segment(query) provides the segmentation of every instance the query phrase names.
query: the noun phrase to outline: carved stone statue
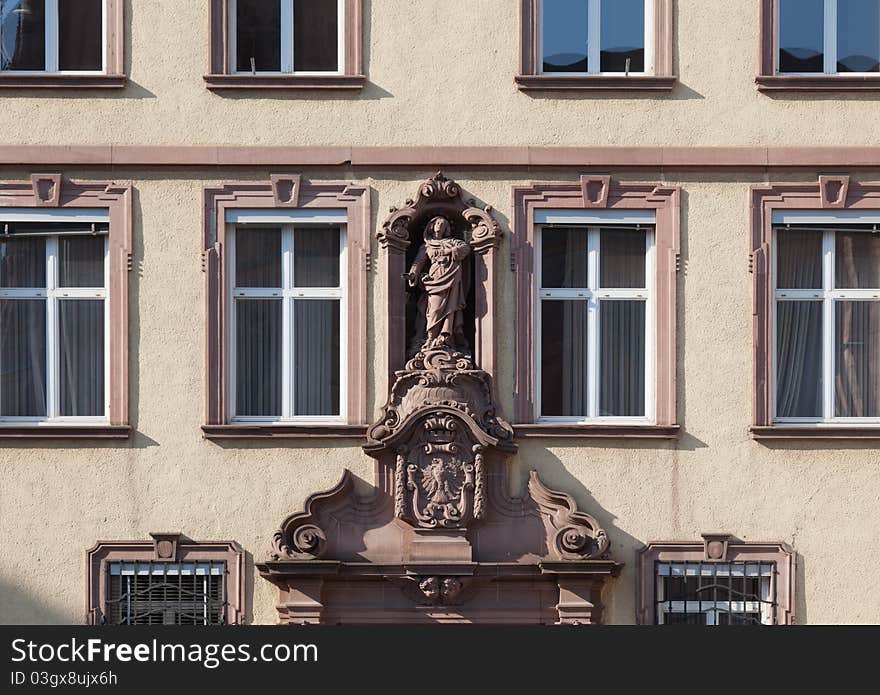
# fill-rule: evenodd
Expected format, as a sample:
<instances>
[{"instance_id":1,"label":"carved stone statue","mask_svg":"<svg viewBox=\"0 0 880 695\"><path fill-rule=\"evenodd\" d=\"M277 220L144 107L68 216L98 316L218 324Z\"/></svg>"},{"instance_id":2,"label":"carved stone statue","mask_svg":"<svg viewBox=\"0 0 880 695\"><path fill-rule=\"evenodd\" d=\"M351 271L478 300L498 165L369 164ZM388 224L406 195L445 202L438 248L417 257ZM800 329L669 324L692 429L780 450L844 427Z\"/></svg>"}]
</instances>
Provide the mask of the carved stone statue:
<instances>
[{"instance_id":1,"label":"carved stone statue","mask_svg":"<svg viewBox=\"0 0 880 695\"><path fill-rule=\"evenodd\" d=\"M472 253L469 244L452 236L452 227L447 217L437 216L430 220L424 234L424 244L420 249L406 277L410 287L421 287L424 293L419 299L419 312L425 321L425 341L423 347L429 349L446 347L465 351L469 348L464 335L464 324L463 313L465 309L469 287L468 279L464 269L464 260Z\"/></svg>"}]
</instances>

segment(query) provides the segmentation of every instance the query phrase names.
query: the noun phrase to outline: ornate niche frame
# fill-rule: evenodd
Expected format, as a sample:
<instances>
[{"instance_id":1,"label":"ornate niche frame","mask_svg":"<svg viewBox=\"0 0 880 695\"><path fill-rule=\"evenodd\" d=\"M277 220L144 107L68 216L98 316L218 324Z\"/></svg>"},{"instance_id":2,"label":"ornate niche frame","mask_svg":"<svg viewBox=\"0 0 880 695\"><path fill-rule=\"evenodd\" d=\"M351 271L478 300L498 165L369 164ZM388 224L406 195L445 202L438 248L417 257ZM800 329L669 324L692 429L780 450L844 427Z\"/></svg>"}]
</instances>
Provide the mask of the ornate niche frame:
<instances>
[{"instance_id":1,"label":"ornate niche frame","mask_svg":"<svg viewBox=\"0 0 880 695\"><path fill-rule=\"evenodd\" d=\"M346 182L307 182L298 174L273 174L268 181L230 183L203 189L203 268L206 278L206 421L202 428L206 439L250 438L363 437L367 421L367 275L370 264L370 193L368 187ZM342 375L348 382L347 423L340 425L234 425L228 423L227 382L227 362L228 346L226 316L228 302L224 251L227 231L226 211L243 208L248 209L320 208L343 209L346 213L348 315L347 374Z\"/></svg>"},{"instance_id":2,"label":"ornate niche frame","mask_svg":"<svg viewBox=\"0 0 880 695\"><path fill-rule=\"evenodd\" d=\"M704 533L702 542L686 542L656 541L648 543L639 553L639 565L637 619L640 625L655 625L656 581L655 566L658 562L681 561L699 563L721 563L745 561L774 562L776 568L775 572L776 625L795 625L796 569L796 552L784 542L743 542L728 533Z\"/></svg>"},{"instance_id":3,"label":"ornate niche frame","mask_svg":"<svg viewBox=\"0 0 880 695\"><path fill-rule=\"evenodd\" d=\"M635 437L657 439L672 439L678 436L676 396L676 304L680 241L680 188L655 183L619 182L606 175L584 174L575 182L538 183L513 187L514 231L512 264L516 272L516 349L514 407L516 433L518 437L546 436L563 437ZM656 314L655 425L575 425L535 424L535 334L535 211L546 208L557 209L655 210Z\"/></svg>"},{"instance_id":4,"label":"ornate niche frame","mask_svg":"<svg viewBox=\"0 0 880 695\"><path fill-rule=\"evenodd\" d=\"M474 360L478 366L491 375L495 374L496 354L495 319L496 269L502 230L492 214L492 206L479 208L473 199L465 201L462 190L458 183L439 172L420 186L416 199L408 199L402 209L393 208L376 236L386 256L385 289L387 300L387 365L389 384L393 383L397 371L403 369L406 359L406 290L403 275L406 270L406 256L414 233L434 215L461 216L470 224L470 242L473 252L475 287L475 343L472 347Z\"/></svg>"},{"instance_id":5,"label":"ornate niche frame","mask_svg":"<svg viewBox=\"0 0 880 695\"><path fill-rule=\"evenodd\" d=\"M99 541L86 552L86 625L102 625L106 594L105 579L107 575L107 565L112 562L177 562L226 561L226 625L236 625L245 623L245 555L240 545L233 541L192 541L178 532L164 533L149 533L153 540L135 541Z\"/></svg>"},{"instance_id":6,"label":"ornate niche frame","mask_svg":"<svg viewBox=\"0 0 880 695\"><path fill-rule=\"evenodd\" d=\"M132 184L103 181L71 181L59 173L32 173L29 181L0 182L0 216L4 208L103 208L108 211L109 219L109 424L83 425L0 426L0 439L11 438L22 439L41 438L127 439L131 432L129 417L129 289L128 274L132 267Z\"/></svg>"},{"instance_id":7,"label":"ornate niche frame","mask_svg":"<svg viewBox=\"0 0 880 695\"><path fill-rule=\"evenodd\" d=\"M793 427L774 424L773 419L772 339L773 293L772 255L773 211L782 209L880 211L880 182L860 183L852 181L849 175L820 175L816 182L773 184L752 187L750 216L751 228L750 270L753 276L753 423L751 429L752 437L757 440L790 439L880 439L880 426L859 427L830 425Z\"/></svg>"}]
</instances>

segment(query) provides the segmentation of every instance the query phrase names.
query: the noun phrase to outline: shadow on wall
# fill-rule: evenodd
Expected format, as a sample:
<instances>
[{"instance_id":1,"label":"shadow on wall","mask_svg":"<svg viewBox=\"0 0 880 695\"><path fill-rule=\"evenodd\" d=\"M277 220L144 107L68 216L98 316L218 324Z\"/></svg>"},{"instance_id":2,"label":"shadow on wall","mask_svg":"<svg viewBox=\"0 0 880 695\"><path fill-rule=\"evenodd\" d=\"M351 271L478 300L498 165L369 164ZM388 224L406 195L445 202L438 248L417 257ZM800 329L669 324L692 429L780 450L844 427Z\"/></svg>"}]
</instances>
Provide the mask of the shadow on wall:
<instances>
[{"instance_id":1,"label":"shadow on wall","mask_svg":"<svg viewBox=\"0 0 880 695\"><path fill-rule=\"evenodd\" d=\"M12 585L4 578L0 578L0 625L59 625L80 624L82 620L71 623L70 616L62 613L46 604L45 596L32 595L23 591L21 587ZM81 605L80 611L84 610Z\"/></svg>"}]
</instances>

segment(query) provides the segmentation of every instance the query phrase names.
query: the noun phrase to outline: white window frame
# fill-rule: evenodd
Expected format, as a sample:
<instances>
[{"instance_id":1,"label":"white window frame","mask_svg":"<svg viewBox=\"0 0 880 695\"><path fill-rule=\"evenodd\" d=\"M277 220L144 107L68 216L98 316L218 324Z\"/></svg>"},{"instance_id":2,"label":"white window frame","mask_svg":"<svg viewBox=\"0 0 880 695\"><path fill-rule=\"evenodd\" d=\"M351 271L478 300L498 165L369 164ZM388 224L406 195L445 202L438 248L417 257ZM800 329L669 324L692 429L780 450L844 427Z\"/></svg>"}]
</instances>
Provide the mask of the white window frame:
<instances>
[{"instance_id":1,"label":"white window frame","mask_svg":"<svg viewBox=\"0 0 880 695\"><path fill-rule=\"evenodd\" d=\"M295 48L294 43L294 4L297 0L278 0L281 4L280 21L281 25L280 40L280 71L254 71L249 70L239 71L237 67L237 0L229 0L227 39L229 51L228 59L231 74L244 75L291 75L312 76L345 75L345 0L336 0L338 5L337 14L338 30L337 71L294 71Z\"/></svg>"},{"instance_id":2,"label":"white window frame","mask_svg":"<svg viewBox=\"0 0 880 695\"><path fill-rule=\"evenodd\" d=\"M776 33L776 74L790 76L840 75L853 76L878 76L880 72L838 72L837 68L838 56L838 39L837 24L838 0L824 0L823 44L824 60L822 73L816 72L784 72L779 69L782 46L781 41L781 19L780 14L781 2L776 3L776 15L775 19ZM880 25L878 25L878 32L880 32Z\"/></svg>"},{"instance_id":3,"label":"white window frame","mask_svg":"<svg viewBox=\"0 0 880 695\"><path fill-rule=\"evenodd\" d=\"M348 384L348 355L347 227L344 222L334 221L334 211L322 211L312 214L306 209L294 214L271 210L262 210L249 215L247 211L236 211L234 215L227 217L228 231L227 269L228 361L227 395L229 422L240 424L335 424L347 422ZM241 416L236 413L236 373L237 367L236 318L238 301L250 299L278 299L282 300L282 411L279 418L255 416ZM339 301L340 322L339 361L339 414L332 416L301 416L293 414L295 387L294 379L293 318L294 302L315 299L335 299ZM282 231L282 288L240 288L235 287L236 235L249 226L264 227L268 225L279 225ZM299 226L325 226L339 230L339 271L340 285L335 288L294 287L294 227Z\"/></svg>"},{"instance_id":4,"label":"white window frame","mask_svg":"<svg viewBox=\"0 0 880 695\"><path fill-rule=\"evenodd\" d=\"M655 0L645 0L644 23L645 30L644 41L644 71L616 72L600 72L601 34L601 0L581 0L588 3L588 39L587 72L548 72L543 70L544 44L543 20L544 14L544 0L538 0L537 58L537 66L539 74L546 75L597 75L620 76L640 76L653 75L655 68L654 64L655 24L654 18L655 8Z\"/></svg>"},{"instance_id":5,"label":"white window frame","mask_svg":"<svg viewBox=\"0 0 880 695\"><path fill-rule=\"evenodd\" d=\"M100 70L59 70L59 51L60 33L58 4L59 0L45 0L45 70L0 70L0 74L9 75L49 74L66 75L99 75L106 74L108 57L107 52L107 0L102 0L102 22L101 43L102 65ZM2 25L0 25L0 38L2 38Z\"/></svg>"},{"instance_id":6,"label":"white window frame","mask_svg":"<svg viewBox=\"0 0 880 695\"><path fill-rule=\"evenodd\" d=\"M589 212L574 210L539 210L535 220L534 311L535 320L534 363L532 367L535 381L535 421L540 424L650 425L656 422L655 384L656 364L656 224L653 211ZM543 300L579 300L587 303L588 377L588 413L586 417L574 416L543 416L542 411L542 318ZM645 416L598 416L600 393L598 376L600 372L600 303L604 300L644 300L645 306ZM544 288L542 275L543 229L554 226L584 226L588 235L588 288ZM643 227L646 231L645 288L599 288L600 270L600 230L615 227Z\"/></svg>"},{"instance_id":7,"label":"white window frame","mask_svg":"<svg viewBox=\"0 0 880 695\"><path fill-rule=\"evenodd\" d=\"M756 572L746 576L761 577L761 601L702 600L674 601L664 604L665 588L663 578L675 574L674 570L679 569L682 576L697 576L699 572L705 577L729 576L732 567L740 566L735 562L729 563L721 563L719 567L726 568L727 574L713 573L711 565L696 562L685 566L659 562L655 571L657 624L666 624L665 616L672 614L706 614L706 626L719 626L719 615L723 613L751 613L760 615L762 625L772 625L776 607L769 598L776 595L776 568L774 562L762 563L760 575ZM753 566L743 566L746 572ZM741 576L734 573L734 577Z\"/></svg>"},{"instance_id":8,"label":"white window frame","mask_svg":"<svg viewBox=\"0 0 880 695\"><path fill-rule=\"evenodd\" d=\"M771 397L773 422L790 426L878 426L880 418L835 417L835 364L836 360L835 331L835 305L837 301L871 301L880 302L880 289L835 289L836 273L836 250L835 233L847 224L873 224L880 233L880 214L860 215L859 211L846 211L823 215L814 211L785 211L780 215L774 214L773 220L771 277L773 296L770 331L772 392ZM782 301L798 301L822 301L823 363L823 415L819 418L782 418L777 416L777 378L778 356L777 333L777 304ZM777 289L779 255L778 248L778 227L786 223L828 227L822 233L822 265L823 287L811 289Z\"/></svg>"},{"instance_id":9,"label":"white window frame","mask_svg":"<svg viewBox=\"0 0 880 695\"><path fill-rule=\"evenodd\" d=\"M0 299L46 299L46 417L12 416L0 416L0 425L28 425L45 426L110 424L110 321L109 233L104 234L104 288L59 288L58 237L66 235L62 232L45 236L46 240L46 288L0 288ZM63 301L103 299L104 305L104 416L60 416L60 361L58 315L58 302ZM109 217L105 210L84 209L64 211L39 211L6 209L0 212L0 225L9 222L94 222L109 223Z\"/></svg>"}]
</instances>

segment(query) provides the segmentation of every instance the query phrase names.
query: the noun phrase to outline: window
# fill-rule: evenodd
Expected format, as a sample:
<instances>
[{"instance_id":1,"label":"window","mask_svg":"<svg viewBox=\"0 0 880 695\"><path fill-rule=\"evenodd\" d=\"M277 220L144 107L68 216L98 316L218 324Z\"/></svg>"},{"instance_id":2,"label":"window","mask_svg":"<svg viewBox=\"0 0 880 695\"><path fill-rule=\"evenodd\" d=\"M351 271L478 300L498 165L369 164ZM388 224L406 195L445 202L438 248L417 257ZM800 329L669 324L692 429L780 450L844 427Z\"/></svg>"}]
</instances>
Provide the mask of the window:
<instances>
[{"instance_id":1,"label":"window","mask_svg":"<svg viewBox=\"0 0 880 695\"><path fill-rule=\"evenodd\" d=\"M540 340L536 351L539 388L537 420L574 423L595 421L652 423L654 418L652 386L654 336L653 332L654 216L652 212L602 215L548 210L537 213L538 291L536 324Z\"/></svg>"},{"instance_id":2,"label":"window","mask_svg":"<svg viewBox=\"0 0 880 695\"><path fill-rule=\"evenodd\" d=\"M361 0L213 0L211 6L212 44L212 74L205 77L211 89L264 87L285 88L358 88L363 86L361 51Z\"/></svg>"},{"instance_id":3,"label":"window","mask_svg":"<svg viewBox=\"0 0 880 695\"><path fill-rule=\"evenodd\" d=\"M726 625L749 625L774 624L776 620L775 586L776 572L775 563L752 562L714 563L692 563L684 561L656 563L656 605L655 616L657 624Z\"/></svg>"},{"instance_id":4,"label":"window","mask_svg":"<svg viewBox=\"0 0 880 695\"><path fill-rule=\"evenodd\" d=\"M212 439L267 437L305 437L360 438L365 435L367 420L367 336L366 315L370 225L369 188L346 183L304 183L297 174L272 175L267 182L233 183L205 190L204 264L207 296L207 392L205 436Z\"/></svg>"},{"instance_id":5,"label":"window","mask_svg":"<svg viewBox=\"0 0 880 695\"><path fill-rule=\"evenodd\" d=\"M516 78L520 88L570 89L585 88L616 89L670 89L673 85L671 49L672 33L672 0L522 0L523 22L521 74Z\"/></svg>"},{"instance_id":6,"label":"window","mask_svg":"<svg viewBox=\"0 0 880 695\"><path fill-rule=\"evenodd\" d=\"M880 0L779 0L779 42L778 73L880 73Z\"/></svg>"},{"instance_id":7,"label":"window","mask_svg":"<svg viewBox=\"0 0 880 695\"><path fill-rule=\"evenodd\" d=\"M322 215L308 213L292 224L247 223L242 220L280 216L272 213L265 215L243 212L233 216L238 222L231 237L228 261L231 281L230 344L230 363L233 375L230 381L231 420L269 422L298 420L317 421L344 421L345 385L341 377L345 352L344 304L345 227L338 222L324 222L323 219L339 219L340 215L329 211Z\"/></svg>"},{"instance_id":8,"label":"window","mask_svg":"<svg viewBox=\"0 0 880 695\"><path fill-rule=\"evenodd\" d=\"M109 422L107 340L108 302L108 218L104 211L83 211L74 215L80 222L61 222L53 220L72 216L3 213L3 235L0 239L0 424L69 422L96 423ZM13 221L17 219L33 220L41 216L47 221Z\"/></svg>"},{"instance_id":9,"label":"window","mask_svg":"<svg viewBox=\"0 0 880 695\"><path fill-rule=\"evenodd\" d=\"M652 73L652 56L649 48L653 39L651 17L653 10L653 0L541 0L540 36L543 73L584 73L588 74L611 73Z\"/></svg>"},{"instance_id":10,"label":"window","mask_svg":"<svg viewBox=\"0 0 880 695\"><path fill-rule=\"evenodd\" d=\"M880 0L762 0L762 59L758 85L763 90L784 89L814 90L831 89L880 89Z\"/></svg>"},{"instance_id":11,"label":"window","mask_svg":"<svg viewBox=\"0 0 880 695\"><path fill-rule=\"evenodd\" d=\"M0 437L53 437L128 438L128 273L131 261L131 188L103 182L69 182L59 174L34 174L29 182L0 182L0 197L9 207L0 206Z\"/></svg>"},{"instance_id":12,"label":"window","mask_svg":"<svg viewBox=\"0 0 880 695\"><path fill-rule=\"evenodd\" d=\"M821 223L822 216L813 216L816 222L797 223L805 217L794 213L780 213L779 218L790 220L784 224L774 225L776 266L774 291L775 313L775 421L782 423L842 422L880 424L880 233L880 215L873 224L861 224L859 215L850 217L851 223L833 224L826 214L826 224Z\"/></svg>"},{"instance_id":13,"label":"window","mask_svg":"<svg viewBox=\"0 0 880 695\"><path fill-rule=\"evenodd\" d=\"M98 86L122 86L121 70L121 5L118 0L0 0L0 83L12 86L63 86L67 85Z\"/></svg>"},{"instance_id":14,"label":"window","mask_svg":"<svg viewBox=\"0 0 880 695\"><path fill-rule=\"evenodd\" d=\"M880 265L880 185L851 183L848 176L821 176L817 184L780 184L753 189L752 266L755 283L755 402L752 434L754 438L877 437L880 429Z\"/></svg>"},{"instance_id":15,"label":"window","mask_svg":"<svg viewBox=\"0 0 880 695\"><path fill-rule=\"evenodd\" d=\"M542 436L675 438L678 432L675 385L675 315L679 222L678 189L649 184L613 182L609 176L583 175L578 182L536 184L514 188L514 255L517 289L516 299L515 428L518 437Z\"/></svg>"},{"instance_id":16,"label":"window","mask_svg":"<svg viewBox=\"0 0 880 695\"><path fill-rule=\"evenodd\" d=\"M88 552L88 623L114 625L210 625L241 624L244 618L244 553L236 542L192 541L178 533L150 534L153 541L101 541Z\"/></svg>"},{"instance_id":17,"label":"window","mask_svg":"<svg viewBox=\"0 0 880 695\"><path fill-rule=\"evenodd\" d=\"M794 623L796 560L795 552L784 543L743 542L726 533L703 534L701 542L651 542L640 552L638 618L639 624L738 625L786 625Z\"/></svg>"}]
</instances>

